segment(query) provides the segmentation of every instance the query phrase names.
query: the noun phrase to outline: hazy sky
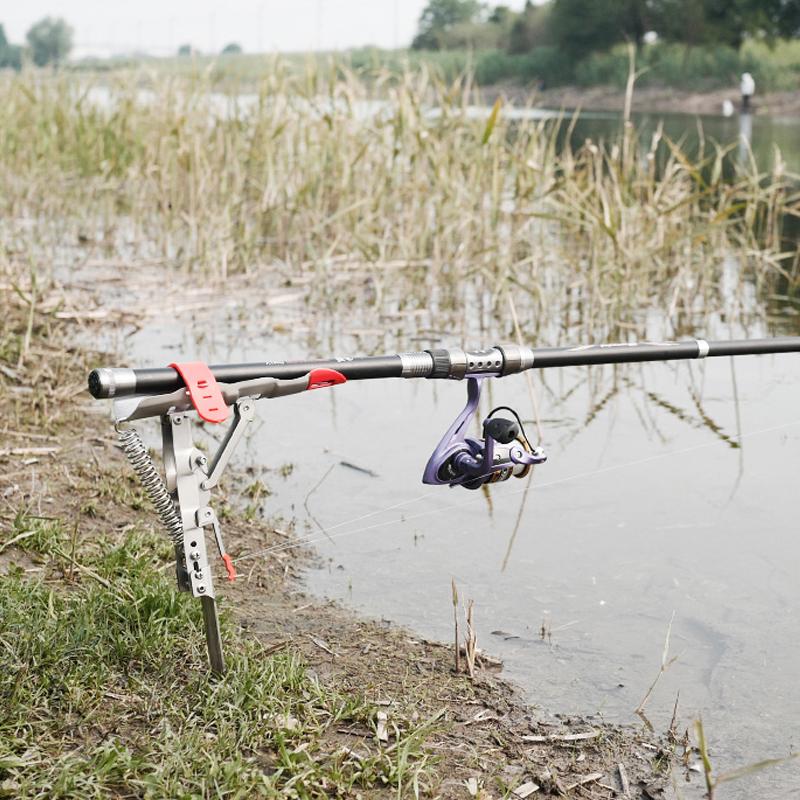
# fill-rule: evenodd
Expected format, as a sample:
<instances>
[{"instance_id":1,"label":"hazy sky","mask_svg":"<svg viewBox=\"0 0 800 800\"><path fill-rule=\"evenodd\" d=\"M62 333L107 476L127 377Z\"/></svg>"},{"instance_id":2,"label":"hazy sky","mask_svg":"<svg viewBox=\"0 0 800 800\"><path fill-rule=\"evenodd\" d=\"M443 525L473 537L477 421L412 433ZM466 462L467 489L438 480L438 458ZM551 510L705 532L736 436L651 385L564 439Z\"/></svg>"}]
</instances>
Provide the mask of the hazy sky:
<instances>
[{"instance_id":1,"label":"hazy sky","mask_svg":"<svg viewBox=\"0 0 800 800\"><path fill-rule=\"evenodd\" d=\"M407 45L413 36L418 18L427 0L225 0L131 0L125 3L113 0L26 0L15 4L4 3L0 10L0 19L11 42L21 43L30 24L47 15L65 17L75 30L75 55L95 54L99 55L144 50L157 54L171 54L182 44L189 43L202 51L215 52L231 41L239 42L246 51L266 50L301 51L312 49L335 49L371 44L387 47ZM525 0L505 0L506 5L521 9Z\"/></svg>"}]
</instances>

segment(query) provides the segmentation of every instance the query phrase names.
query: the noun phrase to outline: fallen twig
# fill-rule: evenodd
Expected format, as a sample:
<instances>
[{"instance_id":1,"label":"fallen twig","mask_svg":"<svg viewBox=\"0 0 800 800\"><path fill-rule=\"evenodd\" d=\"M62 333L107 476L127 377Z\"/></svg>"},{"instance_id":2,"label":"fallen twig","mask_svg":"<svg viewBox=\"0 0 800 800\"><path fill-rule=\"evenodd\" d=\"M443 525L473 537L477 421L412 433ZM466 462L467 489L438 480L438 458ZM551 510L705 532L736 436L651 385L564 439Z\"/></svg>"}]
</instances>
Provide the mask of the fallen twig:
<instances>
[{"instance_id":1,"label":"fallen twig","mask_svg":"<svg viewBox=\"0 0 800 800\"><path fill-rule=\"evenodd\" d=\"M570 742L587 740L596 738L600 736L600 730L594 730L573 734L528 735L521 736L523 741L540 743L543 742Z\"/></svg>"},{"instance_id":2,"label":"fallen twig","mask_svg":"<svg viewBox=\"0 0 800 800\"><path fill-rule=\"evenodd\" d=\"M455 672L460 673L460 647L459 634L458 611L458 593L454 578L451 581L452 597L454 620L454 634L455 668Z\"/></svg>"},{"instance_id":3,"label":"fallen twig","mask_svg":"<svg viewBox=\"0 0 800 800\"><path fill-rule=\"evenodd\" d=\"M603 773L595 772L582 777L575 782L566 786L566 790L570 791L579 787L580 786L597 781L603 777Z\"/></svg>"},{"instance_id":4,"label":"fallen twig","mask_svg":"<svg viewBox=\"0 0 800 800\"><path fill-rule=\"evenodd\" d=\"M27 448L9 448L0 450L0 457L15 456L31 456L48 455L60 452L61 448L59 447L31 447Z\"/></svg>"},{"instance_id":5,"label":"fallen twig","mask_svg":"<svg viewBox=\"0 0 800 800\"><path fill-rule=\"evenodd\" d=\"M336 657L336 653L330 649L326 642L320 638L314 636L308 633L308 638L318 647L329 654L333 657Z\"/></svg>"},{"instance_id":6,"label":"fallen twig","mask_svg":"<svg viewBox=\"0 0 800 800\"><path fill-rule=\"evenodd\" d=\"M630 796L630 786L626 771L624 766L622 763L618 763L618 770L623 797L629 800Z\"/></svg>"}]
</instances>

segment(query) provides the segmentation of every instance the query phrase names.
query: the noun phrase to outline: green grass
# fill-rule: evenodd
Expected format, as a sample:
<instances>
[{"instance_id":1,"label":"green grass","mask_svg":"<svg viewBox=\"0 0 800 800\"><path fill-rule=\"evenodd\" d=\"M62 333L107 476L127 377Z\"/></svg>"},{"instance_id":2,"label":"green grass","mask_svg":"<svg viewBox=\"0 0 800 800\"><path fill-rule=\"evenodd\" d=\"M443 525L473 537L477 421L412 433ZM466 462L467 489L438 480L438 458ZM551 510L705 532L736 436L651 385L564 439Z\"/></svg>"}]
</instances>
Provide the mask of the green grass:
<instances>
[{"instance_id":1,"label":"green grass","mask_svg":"<svg viewBox=\"0 0 800 800\"><path fill-rule=\"evenodd\" d=\"M199 604L175 590L171 580L158 570L169 547L160 537L140 532L129 533L121 545L106 541L80 547L76 557L79 566L72 581L54 581L55 574L71 576L69 560L62 557L70 545L70 533L56 523L19 516L16 529L42 532L24 541L52 560L47 579L31 580L18 568L0 581L0 798L103 798L114 796L154 798L237 797L325 797L345 795L371 787L389 787L402 795L415 787L428 762L421 746L429 728L399 725L393 746L381 748L373 744L375 709L359 697L345 697L322 686L291 651L268 656L257 641L240 639L223 613L224 635L229 648L229 670L223 679L209 681ZM354 740L353 752L341 746L333 732L344 723L362 727L365 741Z\"/></svg>"},{"instance_id":2,"label":"green grass","mask_svg":"<svg viewBox=\"0 0 800 800\"><path fill-rule=\"evenodd\" d=\"M22 551L36 553L43 555L51 555L59 549L63 539L62 524L60 520L49 517L31 515L23 512L17 513L5 538L0 541L0 552L13 545Z\"/></svg>"}]
</instances>

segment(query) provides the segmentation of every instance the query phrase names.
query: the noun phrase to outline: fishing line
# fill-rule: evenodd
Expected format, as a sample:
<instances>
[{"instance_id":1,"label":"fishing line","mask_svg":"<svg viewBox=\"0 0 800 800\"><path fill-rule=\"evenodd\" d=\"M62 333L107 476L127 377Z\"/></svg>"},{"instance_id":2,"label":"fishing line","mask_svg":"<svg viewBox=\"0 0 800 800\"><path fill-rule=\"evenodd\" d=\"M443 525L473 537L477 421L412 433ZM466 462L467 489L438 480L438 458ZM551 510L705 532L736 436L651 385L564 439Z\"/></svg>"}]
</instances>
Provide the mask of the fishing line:
<instances>
[{"instance_id":1,"label":"fishing line","mask_svg":"<svg viewBox=\"0 0 800 800\"><path fill-rule=\"evenodd\" d=\"M359 522L374 516L379 515L427 498L431 496L429 492L401 501L389 506L366 513L354 518L327 527L325 530L329 532L336 529ZM256 557L267 552L277 552L275 550L288 549L314 543L322 539L314 539L312 534L307 536L297 539L290 543L284 543L286 546L273 546L266 551L260 551L233 559L234 563L243 560ZM344 533L333 536L328 536L327 539L334 540Z\"/></svg>"},{"instance_id":2,"label":"fishing line","mask_svg":"<svg viewBox=\"0 0 800 800\"><path fill-rule=\"evenodd\" d=\"M349 519L325 528L328 532L363 520L404 506L425 499L430 496L430 493L425 493L409 499L401 501L389 506L366 513L354 518ZM336 538L335 536L329 538Z\"/></svg>"},{"instance_id":3,"label":"fishing line","mask_svg":"<svg viewBox=\"0 0 800 800\"><path fill-rule=\"evenodd\" d=\"M640 465L721 445L720 441L712 441L646 457L623 463L571 475L535 485L535 489L543 489ZM308 536L295 541L278 544L257 552L241 556L233 561L238 562L325 541L325 537ZM402 523L451 510L456 510L475 503L484 501L482 495L459 503L431 509L406 517ZM795 421L730 437L731 440L743 440L789 428L800 424L800 419ZM389 520L375 524L341 532L329 538L336 539L396 524L401 520ZM352 521L340 523L336 527L342 527L365 518L390 511L407 504L431 496L426 494L365 515ZM504 492L505 497L525 492L527 487Z\"/></svg>"}]
</instances>

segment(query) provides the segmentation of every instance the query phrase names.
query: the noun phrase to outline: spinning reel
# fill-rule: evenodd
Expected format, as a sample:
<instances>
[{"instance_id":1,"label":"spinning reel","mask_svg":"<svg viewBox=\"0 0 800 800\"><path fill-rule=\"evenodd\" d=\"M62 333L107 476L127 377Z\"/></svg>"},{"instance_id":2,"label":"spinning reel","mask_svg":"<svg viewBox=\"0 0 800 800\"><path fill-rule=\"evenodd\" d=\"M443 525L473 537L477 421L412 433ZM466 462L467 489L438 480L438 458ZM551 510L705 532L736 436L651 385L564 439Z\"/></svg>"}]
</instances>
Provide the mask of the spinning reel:
<instances>
[{"instance_id":1,"label":"spinning reel","mask_svg":"<svg viewBox=\"0 0 800 800\"><path fill-rule=\"evenodd\" d=\"M482 423L483 438L478 439L466 436L467 426L478 409L482 383L486 376L467 376L467 403L434 450L425 468L422 480L424 484L462 486L468 489L477 489L486 484L504 481L512 477L522 478L528 474L532 466L546 461L547 457L542 449L533 446L527 436L518 414L508 406L498 406L489 413ZM515 419L493 416L499 411L508 411Z\"/></svg>"}]
</instances>

